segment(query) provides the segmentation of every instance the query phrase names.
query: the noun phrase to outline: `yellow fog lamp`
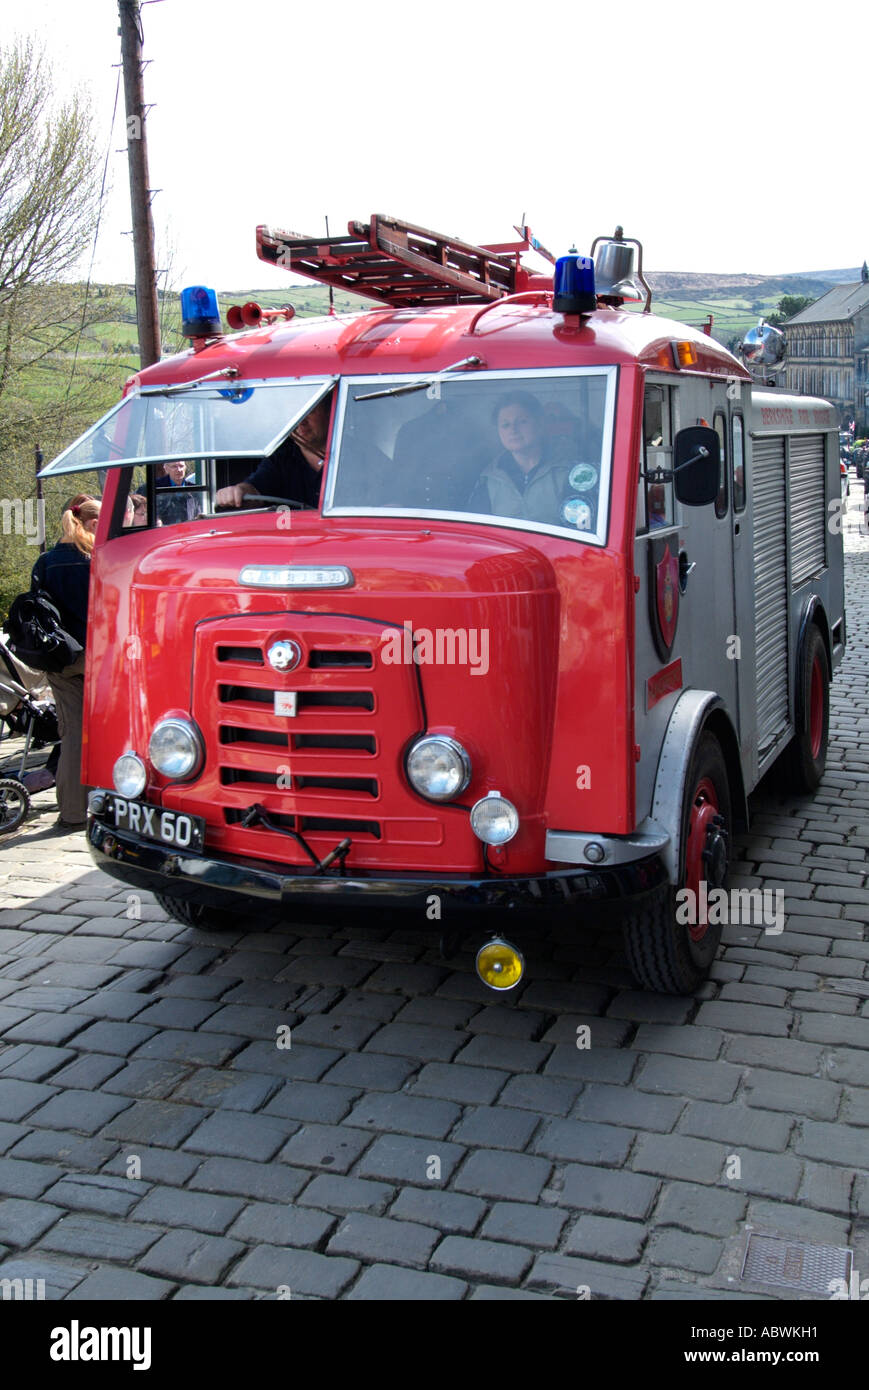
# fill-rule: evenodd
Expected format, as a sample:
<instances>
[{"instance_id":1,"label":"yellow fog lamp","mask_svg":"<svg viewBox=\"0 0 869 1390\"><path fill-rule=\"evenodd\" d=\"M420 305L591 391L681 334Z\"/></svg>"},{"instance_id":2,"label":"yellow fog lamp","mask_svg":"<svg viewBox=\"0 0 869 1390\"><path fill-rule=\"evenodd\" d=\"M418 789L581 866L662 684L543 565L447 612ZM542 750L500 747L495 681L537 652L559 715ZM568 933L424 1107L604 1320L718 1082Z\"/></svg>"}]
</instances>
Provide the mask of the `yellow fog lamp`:
<instances>
[{"instance_id":1,"label":"yellow fog lamp","mask_svg":"<svg viewBox=\"0 0 869 1390\"><path fill-rule=\"evenodd\" d=\"M523 977L525 965L523 956L519 950L504 939L496 937L484 945L479 951L476 958L476 969L479 977L486 985L496 990L509 990L514 988Z\"/></svg>"}]
</instances>

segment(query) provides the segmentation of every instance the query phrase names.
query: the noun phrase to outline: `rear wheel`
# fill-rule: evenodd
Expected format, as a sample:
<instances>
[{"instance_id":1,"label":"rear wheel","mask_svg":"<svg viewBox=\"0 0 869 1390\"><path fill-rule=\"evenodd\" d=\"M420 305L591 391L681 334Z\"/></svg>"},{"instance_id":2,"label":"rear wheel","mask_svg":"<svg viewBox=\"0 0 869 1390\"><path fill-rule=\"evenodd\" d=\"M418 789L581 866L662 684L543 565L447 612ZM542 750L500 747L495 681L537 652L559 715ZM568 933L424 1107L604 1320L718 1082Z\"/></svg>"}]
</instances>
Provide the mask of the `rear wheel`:
<instances>
[{"instance_id":1,"label":"rear wheel","mask_svg":"<svg viewBox=\"0 0 869 1390\"><path fill-rule=\"evenodd\" d=\"M13 833L25 819L31 808L30 796L25 786L14 778L0 778L0 835Z\"/></svg>"},{"instance_id":2,"label":"rear wheel","mask_svg":"<svg viewBox=\"0 0 869 1390\"><path fill-rule=\"evenodd\" d=\"M830 671L824 639L814 622L808 629L800 651L797 675L797 690L800 695L798 725L795 736L782 756L781 767L790 790L803 793L813 793L819 785L825 770L829 728L829 707Z\"/></svg>"},{"instance_id":3,"label":"rear wheel","mask_svg":"<svg viewBox=\"0 0 869 1390\"><path fill-rule=\"evenodd\" d=\"M210 931L233 931L238 932L244 929L244 917L231 911L206 907L169 895L154 893L155 898L162 908L175 920L184 925Z\"/></svg>"},{"instance_id":4,"label":"rear wheel","mask_svg":"<svg viewBox=\"0 0 869 1390\"><path fill-rule=\"evenodd\" d=\"M697 743L691 760L682 810L679 884L666 886L625 921L623 931L626 952L632 972L643 987L660 993L691 994L707 975L720 942L722 920L710 921L706 903L711 890L722 887L726 875L731 824L731 806L727 773L720 746L713 734L705 732Z\"/></svg>"}]
</instances>

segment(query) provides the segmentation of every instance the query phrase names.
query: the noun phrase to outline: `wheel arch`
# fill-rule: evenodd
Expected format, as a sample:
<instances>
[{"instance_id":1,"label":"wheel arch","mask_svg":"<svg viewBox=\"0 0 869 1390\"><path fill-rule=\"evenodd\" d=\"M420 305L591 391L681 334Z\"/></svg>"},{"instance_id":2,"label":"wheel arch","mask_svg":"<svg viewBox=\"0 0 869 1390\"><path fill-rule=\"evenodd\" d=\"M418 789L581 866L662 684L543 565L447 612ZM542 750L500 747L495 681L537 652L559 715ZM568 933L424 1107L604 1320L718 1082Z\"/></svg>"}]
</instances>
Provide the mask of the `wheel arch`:
<instances>
[{"instance_id":1,"label":"wheel arch","mask_svg":"<svg viewBox=\"0 0 869 1390\"><path fill-rule=\"evenodd\" d=\"M662 744L656 774L650 819L668 833L668 842L662 854L671 884L679 883L682 833L682 811L689 768L696 744L706 730L714 735L721 749L727 773L734 824L740 827L748 825L747 804L737 736L721 697L712 691L688 690L681 695L673 709Z\"/></svg>"},{"instance_id":2,"label":"wheel arch","mask_svg":"<svg viewBox=\"0 0 869 1390\"><path fill-rule=\"evenodd\" d=\"M804 693L799 676L802 666L802 652L811 625L818 626L825 648L829 672L832 680L833 671L832 642L828 617L821 598L814 593L807 598L801 613L795 647L794 668L794 694L795 698L794 719L794 729L799 729L806 712L804 706Z\"/></svg>"},{"instance_id":3,"label":"wheel arch","mask_svg":"<svg viewBox=\"0 0 869 1390\"><path fill-rule=\"evenodd\" d=\"M704 727L714 734L720 745L726 766L731 799L731 806L734 828L744 830L748 828L749 818L746 792L739 743L736 732L730 719L723 705L712 710Z\"/></svg>"}]
</instances>

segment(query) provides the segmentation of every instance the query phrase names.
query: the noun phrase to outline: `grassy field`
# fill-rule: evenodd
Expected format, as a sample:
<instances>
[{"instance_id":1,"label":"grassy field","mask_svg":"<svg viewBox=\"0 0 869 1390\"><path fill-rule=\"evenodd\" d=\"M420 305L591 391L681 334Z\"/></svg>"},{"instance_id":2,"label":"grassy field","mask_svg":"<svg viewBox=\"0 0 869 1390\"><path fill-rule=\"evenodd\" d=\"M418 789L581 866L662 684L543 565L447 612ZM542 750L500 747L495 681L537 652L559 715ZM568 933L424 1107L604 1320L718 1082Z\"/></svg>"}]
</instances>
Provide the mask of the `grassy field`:
<instances>
[{"instance_id":1,"label":"grassy field","mask_svg":"<svg viewBox=\"0 0 869 1390\"><path fill-rule=\"evenodd\" d=\"M707 293L698 298L653 296L652 305L653 313L698 327L702 326L708 315L713 315L712 336L724 345L732 349L750 328L755 326L761 314L766 317L775 310L781 296L777 293L749 301L731 296L716 297Z\"/></svg>"},{"instance_id":2,"label":"grassy field","mask_svg":"<svg viewBox=\"0 0 869 1390\"><path fill-rule=\"evenodd\" d=\"M95 356L128 356L132 364L129 370L137 369L138 340L135 309L135 297L129 286L114 286L120 301L120 312L116 319L87 328L83 334L85 354ZM219 305L224 322L229 308L252 300L267 308L277 308L291 303L300 317L315 316L329 313L328 291L325 287L288 285L287 290L251 290L219 294ZM188 344L181 334L180 297L171 292L160 299L160 327L164 356L185 350ZM357 312L371 303L357 296L335 292L335 312Z\"/></svg>"}]
</instances>

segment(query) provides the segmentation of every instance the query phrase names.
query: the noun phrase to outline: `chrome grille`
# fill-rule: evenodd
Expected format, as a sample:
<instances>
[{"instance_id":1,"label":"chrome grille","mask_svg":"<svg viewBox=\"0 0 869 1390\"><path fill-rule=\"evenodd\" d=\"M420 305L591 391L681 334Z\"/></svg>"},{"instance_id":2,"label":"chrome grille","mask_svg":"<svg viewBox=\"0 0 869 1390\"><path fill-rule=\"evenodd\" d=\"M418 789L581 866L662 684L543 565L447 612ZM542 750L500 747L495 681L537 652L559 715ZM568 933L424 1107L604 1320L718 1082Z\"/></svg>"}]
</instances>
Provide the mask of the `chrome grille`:
<instances>
[{"instance_id":1,"label":"chrome grille","mask_svg":"<svg viewBox=\"0 0 869 1390\"><path fill-rule=\"evenodd\" d=\"M259 648L253 647L217 646L217 661L222 662L230 662L234 664L243 663L248 663L256 665L264 665L263 653Z\"/></svg>"},{"instance_id":2,"label":"chrome grille","mask_svg":"<svg viewBox=\"0 0 869 1390\"><path fill-rule=\"evenodd\" d=\"M259 804L276 827L303 835L322 856L346 835L354 842L347 864L363 866L380 842L388 846L389 860L397 867L414 867L422 853L443 841L442 818L413 794L400 774L405 747L423 723L415 668L378 660L383 625L350 617L310 614L239 615L198 629L194 665L194 716L204 733L209 752L203 777L189 795L206 809L212 843L238 853L305 866L311 862L294 838L258 824L241 823L252 805ZM276 641L294 641L303 657L294 670L276 671L266 656ZM297 699L294 717L276 713L275 695L293 693Z\"/></svg>"}]
</instances>

